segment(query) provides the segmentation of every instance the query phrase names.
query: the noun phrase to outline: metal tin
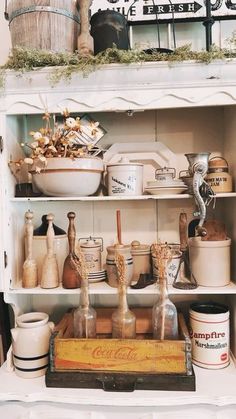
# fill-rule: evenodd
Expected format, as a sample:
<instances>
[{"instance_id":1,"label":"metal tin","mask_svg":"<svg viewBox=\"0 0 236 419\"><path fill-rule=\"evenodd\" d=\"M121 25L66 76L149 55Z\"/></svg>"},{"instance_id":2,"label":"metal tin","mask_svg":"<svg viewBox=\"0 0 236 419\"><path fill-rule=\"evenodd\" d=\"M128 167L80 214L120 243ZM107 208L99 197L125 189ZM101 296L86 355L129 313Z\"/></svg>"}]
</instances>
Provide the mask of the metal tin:
<instances>
[{"instance_id":1,"label":"metal tin","mask_svg":"<svg viewBox=\"0 0 236 419\"><path fill-rule=\"evenodd\" d=\"M229 333L229 310L227 306L217 303L194 303L190 305L190 335L192 342L192 361L194 364L207 369L220 369L228 366L230 362Z\"/></svg>"},{"instance_id":2,"label":"metal tin","mask_svg":"<svg viewBox=\"0 0 236 419\"><path fill-rule=\"evenodd\" d=\"M206 178L207 182L215 193L228 192L232 192L233 189L232 184L232 178L229 172L228 162L222 157L221 157L216 156L209 160L208 167L208 172Z\"/></svg>"}]
</instances>

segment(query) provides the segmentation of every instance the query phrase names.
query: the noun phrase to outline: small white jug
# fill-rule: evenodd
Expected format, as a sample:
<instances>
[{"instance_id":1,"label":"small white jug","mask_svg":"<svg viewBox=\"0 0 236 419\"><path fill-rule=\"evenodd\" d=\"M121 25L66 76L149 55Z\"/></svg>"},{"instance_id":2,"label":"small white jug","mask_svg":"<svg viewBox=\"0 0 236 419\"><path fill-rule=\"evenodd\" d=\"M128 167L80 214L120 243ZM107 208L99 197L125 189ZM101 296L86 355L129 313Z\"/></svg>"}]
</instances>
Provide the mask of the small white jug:
<instances>
[{"instance_id":1,"label":"small white jug","mask_svg":"<svg viewBox=\"0 0 236 419\"><path fill-rule=\"evenodd\" d=\"M49 317L46 313L38 312L33 312L21 315L16 318L17 327L12 329L11 330L13 357L13 361L16 374L23 378L35 378L44 375L48 366L49 352L49 342L52 331L54 327L54 322L48 322Z\"/></svg>"}]
</instances>

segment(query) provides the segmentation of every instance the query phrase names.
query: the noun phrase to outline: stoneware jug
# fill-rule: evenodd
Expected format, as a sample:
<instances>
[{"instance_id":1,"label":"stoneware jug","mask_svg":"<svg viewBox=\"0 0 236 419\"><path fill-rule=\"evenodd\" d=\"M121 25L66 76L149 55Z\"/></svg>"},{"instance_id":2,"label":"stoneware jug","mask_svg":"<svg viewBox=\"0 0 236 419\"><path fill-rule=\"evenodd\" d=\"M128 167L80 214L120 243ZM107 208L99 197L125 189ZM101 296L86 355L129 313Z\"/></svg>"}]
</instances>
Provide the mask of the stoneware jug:
<instances>
[{"instance_id":1,"label":"stoneware jug","mask_svg":"<svg viewBox=\"0 0 236 419\"><path fill-rule=\"evenodd\" d=\"M49 352L49 341L55 323L47 321L49 320L48 314L41 312L32 312L17 316L16 321L17 327L11 329L13 357L13 361L16 374L23 378L35 378L44 375L48 366Z\"/></svg>"}]
</instances>

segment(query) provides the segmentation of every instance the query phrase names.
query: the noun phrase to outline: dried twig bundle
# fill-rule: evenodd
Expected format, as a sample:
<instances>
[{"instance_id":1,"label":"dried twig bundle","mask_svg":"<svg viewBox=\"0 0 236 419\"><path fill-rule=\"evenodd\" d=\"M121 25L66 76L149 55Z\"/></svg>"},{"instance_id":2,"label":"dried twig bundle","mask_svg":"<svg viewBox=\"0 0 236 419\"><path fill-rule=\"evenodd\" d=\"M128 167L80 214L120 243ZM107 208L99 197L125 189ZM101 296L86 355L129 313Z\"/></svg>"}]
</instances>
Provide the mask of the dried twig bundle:
<instances>
[{"instance_id":1,"label":"dried twig bundle","mask_svg":"<svg viewBox=\"0 0 236 419\"><path fill-rule=\"evenodd\" d=\"M122 255L118 252L116 252L115 258L115 262L117 269L118 277L118 281L119 285L125 285L126 267L125 263L125 259L123 255Z\"/></svg>"},{"instance_id":2,"label":"dried twig bundle","mask_svg":"<svg viewBox=\"0 0 236 419\"><path fill-rule=\"evenodd\" d=\"M159 242L157 243L153 243L151 247L152 252L156 260L157 267L159 279L164 279L166 275L166 267L172 256L171 250L170 246L166 243L163 243Z\"/></svg>"},{"instance_id":3,"label":"dried twig bundle","mask_svg":"<svg viewBox=\"0 0 236 419\"><path fill-rule=\"evenodd\" d=\"M74 260L73 258L73 262L75 265L76 269L81 277L83 282L89 283L88 282L88 271L85 259L85 256L83 252L82 251L80 246L77 247L77 252L78 260Z\"/></svg>"}]
</instances>

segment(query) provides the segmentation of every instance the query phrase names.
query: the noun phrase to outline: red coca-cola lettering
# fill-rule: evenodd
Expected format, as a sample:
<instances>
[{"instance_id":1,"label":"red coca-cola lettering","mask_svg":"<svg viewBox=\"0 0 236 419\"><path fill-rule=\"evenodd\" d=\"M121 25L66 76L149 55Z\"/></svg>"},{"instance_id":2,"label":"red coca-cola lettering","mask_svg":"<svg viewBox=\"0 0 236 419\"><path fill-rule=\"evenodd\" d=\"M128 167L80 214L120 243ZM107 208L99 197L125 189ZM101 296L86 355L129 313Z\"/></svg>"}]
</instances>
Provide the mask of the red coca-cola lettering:
<instances>
[{"instance_id":1,"label":"red coca-cola lettering","mask_svg":"<svg viewBox=\"0 0 236 419\"><path fill-rule=\"evenodd\" d=\"M127 346L128 347L119 347L115 349L110 349L104 348L100 346L97 346L92 352L92 354L93 358L98 359L122 360L134 361L137 360L137 353L135 349Z\"/></svg>"}]
</instances>

